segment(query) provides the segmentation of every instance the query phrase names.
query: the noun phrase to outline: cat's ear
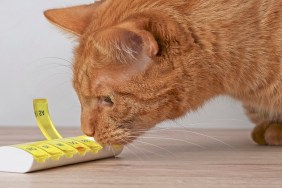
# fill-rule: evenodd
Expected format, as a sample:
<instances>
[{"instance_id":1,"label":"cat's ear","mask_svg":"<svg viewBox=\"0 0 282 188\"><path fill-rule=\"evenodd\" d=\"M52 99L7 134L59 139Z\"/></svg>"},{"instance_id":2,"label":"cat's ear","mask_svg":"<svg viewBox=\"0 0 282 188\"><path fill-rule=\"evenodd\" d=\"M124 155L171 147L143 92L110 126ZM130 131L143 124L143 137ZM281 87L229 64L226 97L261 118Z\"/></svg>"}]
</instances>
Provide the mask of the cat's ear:
<instances>
[{"instance_id":1,"label":"cat's ear","mask_svg":"<svg viewBox=\"0 0 282 188\"><path fill-rule=\"evenodd\" d=\"M144 58L144 56L146 56L150 58L157 55L159 51L159 46L152 33L149 32L144 30L139 30L131 31L127 29L123 28L116 27L103 32L104 37L103 41L107 41L108 45L107 46L108 49L111 49L111 51L115 57L121 56L121 59L127 59L131 57L135 59Z\"/></svg>"},{"instance_id":2,"label":"cat's ear","mask_svg":"<svg viewBox=\"0 0 282 188\"><path fill-rule=\"evenodd\" d=\"M143 46L146 53L149 57L152 57L157 55L159 51L159 46L155 38L151 32L144 30L140 30L138 33L142 39L143 43Z\"/></svg>"},{"instance_id":3,"label":"cat's ear","mask_svg":"<svg viewBox=\"0 0 282 188\"><path fill-rule=\"evenodd\" d=\"M44 13L45 17L53 24L64 30L65 30L79 36L82 35L88 25L90 24L92 16L96 6L95 2L94 4L77 6L65 8L58 9L54 9L46 10Z\"/></svg>"}]
</instances>

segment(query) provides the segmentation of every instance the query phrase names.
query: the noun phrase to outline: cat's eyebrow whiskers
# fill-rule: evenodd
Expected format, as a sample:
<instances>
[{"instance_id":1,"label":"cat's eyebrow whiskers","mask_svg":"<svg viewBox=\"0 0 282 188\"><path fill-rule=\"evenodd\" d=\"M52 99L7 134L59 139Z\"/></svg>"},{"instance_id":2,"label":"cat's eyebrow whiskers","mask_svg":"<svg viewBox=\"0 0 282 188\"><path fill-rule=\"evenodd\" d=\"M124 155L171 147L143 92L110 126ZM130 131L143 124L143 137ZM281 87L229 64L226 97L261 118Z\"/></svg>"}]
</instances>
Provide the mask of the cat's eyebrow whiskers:
<instances>
[{"instance_id":1,"label":"cat's eyebrow whiskers","mask_svg":"<svg viewBox=\"0 0 282 188\"><path fill-rule=\"evenodd\" d=\"M56 73L54 73L50 75L46 75L46 78L40 74L40 79L38 79L36 84L35 87L37 88L40 86L46 88L46 83L57 77L55 76L62 76L67 77L67 80L61 83L58 83L57 88L58 86L60 87L65 84L70 82L71 78L71 71L73 71L73 69L72 62L66 59L58 57L44 57L42 58L36 59L30 62L30 64L26 67L34 66L35 63L38 67L33 71L37 71L34 73L32 70L31 74L39 74L41 69L44 70L48 69L61 67L66 68L67 71L63 71L60 69L56 69ZM48 59L54 60L58 60L60 61L67 62L67 64L58 62L56 61L49 63L50 62L47 63L43 60L50 60Z\"/></svg>"},{"instance_id":2,"label":"cat's eyebrow whiskers","mask_svg":"<svg viewBox=\"0 0 282 188\"><path fill-rule=\"evenodd\" d=\"M59 63L44 63L45 66L50 65L54 65L68 68L72 70L73 70L72 63L71 61L63 58L57 57L45 57L37 59L31 63L38 63L38 62L50 59L65 61L66 62L70 64L68 65L67 65Z\"/></svg>"}]
</instances>

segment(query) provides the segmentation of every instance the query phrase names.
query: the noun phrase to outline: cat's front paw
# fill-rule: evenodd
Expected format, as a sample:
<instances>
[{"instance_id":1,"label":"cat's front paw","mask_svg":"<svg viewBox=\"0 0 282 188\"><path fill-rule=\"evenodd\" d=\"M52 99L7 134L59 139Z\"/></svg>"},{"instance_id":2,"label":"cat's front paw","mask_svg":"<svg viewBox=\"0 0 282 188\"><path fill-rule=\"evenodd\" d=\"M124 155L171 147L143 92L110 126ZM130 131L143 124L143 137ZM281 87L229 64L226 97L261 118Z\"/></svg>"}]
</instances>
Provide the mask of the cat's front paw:
<instances>
[{"instance_id":1,"label":"cat's front paw","mask_svg":"<svg viewBox=\"0 0 282 188\"><path fill-rule=\"evenodd\" d=\"M278 146L282 146L282 124L280 123L268 123L270 124L265 124L259 125L255 127L252 133L252 137L255 142L260 145L265 145Z\"/></svg>"},{"instance_id":2,"label":"cat's front paw","mask_svg":"<svg viewBox=\"0 0 282 188\"><path fill-rule=\"evenodd\" d=\"M264 136L266 141L268 145L277 146L281 146L282 144L282 124L276 123L274 124L270 124L270 125L266 130Z\"/></svg>"}]
</instances>

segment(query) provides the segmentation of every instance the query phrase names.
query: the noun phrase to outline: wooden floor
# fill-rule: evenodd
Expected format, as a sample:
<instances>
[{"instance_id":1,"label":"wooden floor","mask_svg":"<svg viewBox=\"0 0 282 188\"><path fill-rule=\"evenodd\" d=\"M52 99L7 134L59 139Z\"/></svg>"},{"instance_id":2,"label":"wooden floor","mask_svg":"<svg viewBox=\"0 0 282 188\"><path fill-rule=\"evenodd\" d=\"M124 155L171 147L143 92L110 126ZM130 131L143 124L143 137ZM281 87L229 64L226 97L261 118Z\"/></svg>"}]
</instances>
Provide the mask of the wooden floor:
<instances>
[{"instance_id":1,"label":"wooden floor","mask_svg":"<svg viewBox=\"0 0 282 188\"><path fill-rule=\"evenodd\" d=\"M110 187L129 188L142 187L159 188L171 187L175 188L182 187L192 188L221 187L248 187L263 188L282 187L282 147L264 147L255 145L250 139L248 130L192 130L198 133L193 133L188 130L180 129L172 130L153 130L151 133L147 134L133 145L129 145L118 158L114 158L57 168L33 173L25 174L0 173L0 187L32 187L36 188L53 187L64 187L68 188L73 187L95 187L99 188ZM6 145L22 143L41 140L43 138L37 128L0 128L0 146ZM77 136L81 134L78 130L70 129L61 130L64 136Z\"/></svg>"}]
</instances>

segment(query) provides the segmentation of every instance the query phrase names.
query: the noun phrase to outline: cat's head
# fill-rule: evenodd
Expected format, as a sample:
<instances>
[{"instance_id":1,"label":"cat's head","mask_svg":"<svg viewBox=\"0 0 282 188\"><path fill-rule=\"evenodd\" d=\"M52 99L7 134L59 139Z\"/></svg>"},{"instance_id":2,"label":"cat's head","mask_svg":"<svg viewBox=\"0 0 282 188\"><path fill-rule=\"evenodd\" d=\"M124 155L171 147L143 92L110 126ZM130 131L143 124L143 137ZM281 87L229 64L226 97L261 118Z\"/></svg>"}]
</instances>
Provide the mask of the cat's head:
<instances>
[{"instance_id":1,"label":"cat's head","mask_svg":"<svg viewBox=\"0 0 282 188\"><path fill-rule=\"evenodd\" d=\"M75 34L79 39L79 44L75 52L75 61L73 67L73 85L78 95L81 105L81 126L84 133L90 136L94 136L97 141L103 144L126 144L152 127L156 124L164 120L174 118L182 115L185 111L182 105L178 105L185 99L178 92L177 82L176 78L180 77L181 73L176 71L171 71L173 66L162 62L163 57L160 52L160 46L156 37L147 28L146 20L129 20L118 24L105 27L98 26L97 16L95 12L100 4L93 4L91 5L81 6L62 9L57 9L46 11L45 15L51 22L60 27ZM108 18L104 14L103 21L108 23Z\"/></svg>"}]
</instances>

